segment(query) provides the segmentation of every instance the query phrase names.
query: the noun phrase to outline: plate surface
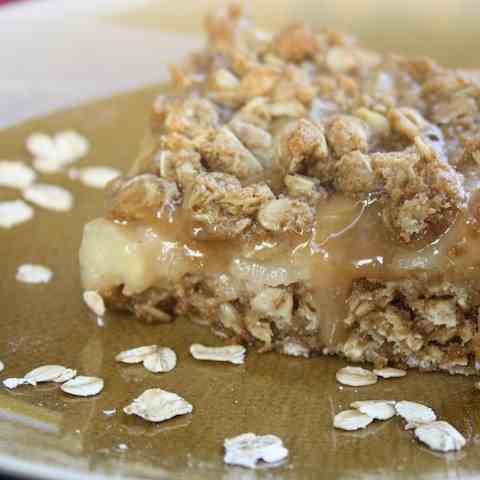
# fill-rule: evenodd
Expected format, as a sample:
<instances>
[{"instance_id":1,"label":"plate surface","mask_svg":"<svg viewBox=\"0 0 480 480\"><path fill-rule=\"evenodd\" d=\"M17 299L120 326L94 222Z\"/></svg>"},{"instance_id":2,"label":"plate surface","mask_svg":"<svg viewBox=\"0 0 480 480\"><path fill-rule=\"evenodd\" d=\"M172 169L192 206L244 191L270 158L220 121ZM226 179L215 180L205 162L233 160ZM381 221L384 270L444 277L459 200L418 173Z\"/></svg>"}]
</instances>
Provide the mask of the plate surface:
<instances>
[{"instance_id":1,"label":"plate surface","mask_svg":"<svg viewBox=\"0 0 480 480\"><path fill-rule=\"evenodd\" d=\"M13 391L0 390L0 471L38 478L130 478L134 479L173 478L205 479L376 478L472 478L480 476L480 397L472 378L410 372L406 378L382 381L374 386L356 389L336 385L334 372L345 363L332 358L298 359L272 354L259 355L250 351L244 367L193 361L187 350L193 341L214 345L221 343L206 330L181 319L170 325L146 326L127 316L108 314L102 327L81 302L77 255L83 224L103 212L103 192L86 188L60 174L41 178L72 190L76 203L71 213L54 213L37 208L34 220L11 230L0 231L0 296L1 314L0 359L7 365L0 379L21 375L41 364L58 363L105 379L105 389L98 397L83 399L68 397L55 385L23 387ZM179 57L195 42L193 37L178 32L192 29L210 2L184 2L175 11L172 2L145 4L132 11L90 13L81 11L68 29L53 12L50 20L35 24L45 35L33 49L32 40L17 33L28 29L24 19L7 32L31 62L21 72L12 54L5 66L11 73L10 81L0 80L0 116L3 125L93 96L164 80L167 62ZM480 33L473 28L479 19L476 2L445 2L444 12L429 23L429 2L402 2L402 8L382 1L292 2L277 0L275 10L353 30L373 46L382 38L382 48L397 46L396 50L432 54L453 65L471 65L474 59L468 45L478 45ZM23 141L33 131L52 133L70 127L89 137L93 149L82 165L112 165L125 169L135 153L146 124L148 107L160 87L150 87L21 123L0 130L0 158L29 160ZM333 431L332 416L356 399L409 399L430 404L441 418L452 422L469 440L468 446L457 454L438 454L421 447L398 419L373 425L357 434ZM222 462L222 439L249 431L279 434L291 452L288 462L277 468L252 471L225 467ZM123 415L120 409L145 390L156 386L181 394L195 406L192 414L157 425ZM151 374L140 366L117 365L113 357L121 350L154 342L175 348L179 359L177 369L167 374ZM16 267L23 262L47 265L56 273L52 282L44 286L18 284L15 280ZM253 3L261 23L281 23L280 17L268 18L274 2ZM80 53L71 69L67 49L48 50L60 41ZM0 201L19 198L19 192L0 188ZM34 53L43 50L50 52L47 69ZM99 45L97 51L76 44L88 31L88 46ZM110 59L119 65L97 67ZM106 416L104 410L118 409L114 416ZM462 21L462 29L446 20ZM126 49L119 55L119 40Z\"/></svg>"}]
</instances>

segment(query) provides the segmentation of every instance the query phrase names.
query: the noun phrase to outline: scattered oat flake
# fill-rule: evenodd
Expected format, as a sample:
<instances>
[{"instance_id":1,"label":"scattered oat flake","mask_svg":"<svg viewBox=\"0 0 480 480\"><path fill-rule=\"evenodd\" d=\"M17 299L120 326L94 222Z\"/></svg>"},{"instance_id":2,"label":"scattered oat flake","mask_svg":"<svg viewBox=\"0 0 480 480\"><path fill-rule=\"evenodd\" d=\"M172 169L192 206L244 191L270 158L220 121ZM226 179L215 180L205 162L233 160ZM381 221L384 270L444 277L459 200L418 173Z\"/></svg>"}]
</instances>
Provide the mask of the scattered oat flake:
<instances>
[{"instance_id":1,"label":"scattered oat flake","mask_svg":"<svg viewBox=\"0 0 480 480\"><path fill-rule=\"evenodd\" d=\"M117 177L121 175L120 171L114 168L105 166L95 166L91 167L86 167L78 171L78 173L72 173L70 178L74 178L78 175L78 179L85 185L93 188L102 189L112 180Z\"/></svg>"},{"instance_id":2,"label":"scattered oat flake","mask_svg":"<svg viewBox=\"0 0 480 480\"><path fill-rule=\"evenodd\" d=\"M353 410L346 410L339 413L334 417L334 428L351 431L364 428L370 424L373 420L373 418L355 409Z\"/></svg>"},{"instance_id":3,"label":"scattered oat flake","mask_svg":"<svg viewBox=\"0 0 480 480\"><path fill-rule=\"evenodd\" d=\"M28 136L26 140L26 148L33 156L38 157L54 157L56 152L53 140L49 135L43 133L39 133L35 132Z\"/></svg>"},{"instance_id":4,"label":"scattered oat flake","mask_svg":"<svg viewBox=\"0 0 480 480\"><path fill-rule=\"evenodd\" d=\"M23 192L24 198L38 206L55 211L67 211L72 208L74 203L73 196L70 192L63 188L55 185L38 183L26 188Z\"/></svg>"},{"instance_id":5,"label":"scattered oat flake","mask_svg":"<svg viewBox=\"0 0 480 480\"><path fill-rule=\"evenodd\" d=\"M123 351L116 355L115 360L123 363L132 364L139 363L143 362L145 358L154 353L159 349L158 345L150 345L148 346L143 346Z\"/></svg>"},{"instance_id":6,"label":"scattered oat flake","mask_svg":"<svg viewBox=\"0 0 480 480\"><path fill-rule=\"evenodd\" d=\"M391 418L396 415L395 405L395 401L383 400L367 400L365 401L358 401L351 403L351 407L358 410L360 412L365 414L374 419L382 420L386 420Z\"/></svg>"},{"instance_id":7,"label":"scattered oat flake","mask_svg":"<svg viewBox=\"0 0 480 480\"><path fill-rule=\"evenodd\" d=\"M53 382L58 383L63 383L72 379L77 376L77 371L73 369L67 368L65 368L65 369L62 374L61 374L53 380Z\"/></svg>"},{"instance_id":8,"label":"scattered oat flake","mask_svg":"<svg viewBox=\"0 0 480 480\"><path fill-rule=\"evenodd\" d=\"M360 367L348 366L339 370L336 374L336 378L338 382L344 385L357 387L371 385L376 383L378 379L376 375L372 372Z\"/></svg>"},{"instance_id":9,"label":"scattered oat flake","mask_svg":"<svg viewBox=\"0 0 480 480\"><path fill-rule=\"evenodd\" d=\"M450 424L444 421L434 421L434 422L419 426L415 430L415 435L419 440L427 445L431 449L444 452L459 450L465 446L466 441L463 435Z\"/></svg>"},{"instance_id":10,"label":"scattered oat flake","mask_svg":"<svg viewBox=\"0 0 480 480\"><path fill-rule=\"evenodd\" d=\"M59 365L45 365L34 369L26 374L24 378L27 382L33 385L44 382L49 382L51 381L59 383L69 380L76 375L76 371Z\"/></svg>"},{"instance_id":11,"label":"scattered oat flake","mask_svg":"<svg viewBox=\"0 0 480 480\"><path fill-rule=\"evenodd\" d=\"M155 422L161 422L176 416L186 414L192 412L193 408L191 404L177 394L157 388L147 390L143 393L130 404L123 409L126 415L134 414L148 421Z\"/></svg>"},{"instance_id":12,"label":"scattered oat flake","mask_svg":"<svg viewBox=\"0 0 480 480\"><path fill-rule=\"evenodd\" d=\"M82 376L78 376L74 378L61 385L61 390L69 394L83 397L96 395L103 390L104 384L103 379L96 377Z\"/></svg>"},{"instance_id":13,"label":"scattered oat flake","mask_svg":"<svg viewBox=\"0 0 480 480\"><path fill-rule=\"evenodd\" d=\"M401 401L396 403L395 408L398 415L399 415L407 421L406 429L414 428L419 425L433 422L436 420L436 416L433 410L429 407L419 403L408 401Z\"/></svg>"},{"instance_id":14,"label":"scattered oat flake","mask_svg":"<svg viewBox=\"0 0 480 480\"><path fill-rule=\"evenodd\" d=\"M96 315L100 317L104 315L106 310L103 298L98 292L92 290L88 290L83 293L83 299L85 303Z\"/></svg>"},{"instance_id":15,"label":"scattered oat flake","mask_svg":"<svg viewBox=\"0 0 480 480\"><path fill-rule=\"evenodd\" d=\"M6 388L10 389L14 389L21 385L28 383L24 378L8 378L4 380L3 379L3 384Z\"/></svg>"},{"instance_id":16,"label":"scattered oat flake","mask_svg":"<svg viewBox=\"0 0 480 480\"><path fill-rule=\"evenodd\" d=\"M1 360L0 363L0 372L1 372L3 371L5 367L3 362Z\"/></svg>"},{"instance_id":17,"label":"scattered oat flake","mask_svg":"<svg viewBox=\"0 0 480 480\"><path fill-rule=\"evenodd\" d=\"M8 229L25 222L33 218L34 214L34 210L27 204L21 200L12 201L0 202L0 227Z\"/></svg>"},{"instance_id":18,"label":"scattered oat flake","mask_svg":"<svg viewBox=\"0 0 480 480\"><path fill-rule=\"evenodd\" d=\"M395 368L387 367L389 368L375 369L374 368L373 373L382 378L397 378L406 376L407 372L404 370Z\"/></svg>"},{"instance_id":19,"label":"scattered oat flake","mask_svg":"<svg viewBox=\"0 0 480 480\"><path fill-rule=\"evenodd\" d=\"M88 152L90 148L90 145L88 140L78 132L70 130L57 133L54 137L54 143L58 157L62 158L64 163L71 163L85 156Z\"/></svg>"},{"instance_id":20,"label":"scattered oat flake","mask_svg":"<svg viewBox=\"0 0 480 480\"><path fill-rule=\"evenodd\" d=\"M34 168L39 172L45 174L52 174L60 172L63 168L63 164L57 161L56 157L35 157L32 162Z\"/></svg>"},{"instance_id":21,"label":"scattered oat flake","mask_svg":"<svg viewBox=\"0 0 480 480\"><path fill-rule=\"evenodd\" d=\"M36 173L29 167L20 161L0 161L0 186L22 189L26 188L33 183L36 177Z\"/></svg>"},{"instance_id":22,"label":"scattered oat flake","mask_svg":"<svg viewBox=\"0 0 480 480\"><path fill-rule=\"evenodd\" d=\"M34 157L34 167L45 173L54 173L60 170L65 165L70 164L81 158L87 154L90 148L88 140L77 132L70 130L56 133L53 137L43 133L34 133L29 136L26 141L26 146L28 150Z\"/></svg>"},{"instance_id":23,"label":"scattered oat flake","mask_svg":"<svg viewBox=\"0 0 480 480\"><path fill-rule=\"evenodd\" d=\"M242 345L236 345L221 347L209 347L199 344L191 344L190 351L193 357L198 360L205 360L229 362L235 364L243 364L246 350Z\"/></svg>"},{"instance_id":24,"label":"scattered oat flake","mask_svg":"<svg viewBox=\"0 0 480 480\"><path fill-rule=\"evenodd\" d=\"M103 410L103 413L108 416L111 416L116 414L116 409L106 409L108 410Z\"/></svg>"},{"instance_id":25,"label":"scattered oat flake","mask_svg":"<svg viewBox=\"0 0 480 480\"><path fill-rule=\"evenodd\" d=\"M288 456L288 449L284 447L282 440L278 437L274 435L257 435L253 433L245 433L232 438L225 439L224 444L225 451L224 460L225 464L244 466L242 467L254 468L260 460L269 463L273 463L278 462L284 459Z\"/></svg>"},{"instance_id":26,"label":"scattered oat flake","mask_svg":"<svg viewBox=\"0 0 480 480\"><path fill-rule=\"evenodd\" d=\"M171 349L167 347L158 347L157 351L145 357L143 361L143 366L152 373L168 372L174 369L176 365L177 359L176 353Z\"/></svg>"},{"instance_id":27,"label":"scattered oat flake","mask_svg":"<svg viewBox=\"0 0 480 480\"><path fill-rule=\"evenodd\" d=\"M16 276L16 280L23 283L38 284L45 283L49 283L52 278L53 273L50 269L46 267L41 265L31 264L22 264L17 269Z\"/></svg>"}]
</instances>

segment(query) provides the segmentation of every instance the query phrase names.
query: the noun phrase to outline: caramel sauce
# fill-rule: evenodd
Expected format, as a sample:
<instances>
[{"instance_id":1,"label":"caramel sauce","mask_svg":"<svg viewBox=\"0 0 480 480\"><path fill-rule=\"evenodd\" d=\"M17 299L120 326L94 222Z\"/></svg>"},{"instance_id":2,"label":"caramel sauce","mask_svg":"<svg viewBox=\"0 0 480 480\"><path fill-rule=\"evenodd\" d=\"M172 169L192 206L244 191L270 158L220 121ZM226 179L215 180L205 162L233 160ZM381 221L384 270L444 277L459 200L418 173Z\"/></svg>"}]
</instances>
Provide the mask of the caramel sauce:
<instances>
[{"instance_id":1,"label":"caramel sauce","mask_svg":"<svg viewBox=\"0 0 480 480\"><path fill-rule=\"evenodd\" d=\"M345 300L354 279L365 277L387 280L407 278L420 272L441 275L451 279L479 278L479 260L478 223L472 212L476 212L478 207L472 205L459 215L454 223L437 238L407 246L398 242L385 227L382 221L379 201L372 199L356 201L341 195L334 195L319 207L314 231L309 235L252 233L228 240L205 240L200 226L192 224L184 218L180 209L168 219L160 218L146 224L138 223L122 224L99 218L87 225L80 254L85 288L99 289L124 283L126 293L134 293L159 284L170 285L187 273L218 274L228 272L251 288L268 284L272 286L302 281L312 290L321 326L321 336L326 344L337 341L344 335L341 322L345 317ZM472 196L476 203L479 196Z\"/></svg>"}]
</instances>

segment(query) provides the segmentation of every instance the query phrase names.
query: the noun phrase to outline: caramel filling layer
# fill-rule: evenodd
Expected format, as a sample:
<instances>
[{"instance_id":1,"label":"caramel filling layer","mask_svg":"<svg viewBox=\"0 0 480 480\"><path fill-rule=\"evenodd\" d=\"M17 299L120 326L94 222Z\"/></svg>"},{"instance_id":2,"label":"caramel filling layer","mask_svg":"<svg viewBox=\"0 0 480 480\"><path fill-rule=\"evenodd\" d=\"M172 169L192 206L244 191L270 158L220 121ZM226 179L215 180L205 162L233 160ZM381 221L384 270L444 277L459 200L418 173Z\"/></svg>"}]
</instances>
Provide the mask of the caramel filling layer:
<instances>
[{"instance_id":1,"label":"caramel filling layer","mask_svg":"<svg viewBox=\"0 0 480 480\"><path fill-rule=\"evenodd\" d=\"M168 219L157 219L147 223L118 223L102 218L96 219L86 225L80 253L83 285L87 289L100 290L122 285L126 295L142 292L149 287L171 285L188 273L211 275L228 273L236 281L250 289L304 282L313 292L321 327L321 339L324 344L334 343L343 335L340 325L345 317L345 300L353 280L364 277L384 280L406 278L425 271L430 275L441 275L450 280L462 280L480 278L480 246L476 210L476 195L472 196L469 207L459 214L454 224L433 240L425 239L407 247L396 241L385 228L381 218L378 201L374 199L357 201L338 195L334 195L319 208L315 230L309 235L255 233L239 239L224 241L201 240L201 231L183 218L181 210Z\"/></svg>"}]
</instances>

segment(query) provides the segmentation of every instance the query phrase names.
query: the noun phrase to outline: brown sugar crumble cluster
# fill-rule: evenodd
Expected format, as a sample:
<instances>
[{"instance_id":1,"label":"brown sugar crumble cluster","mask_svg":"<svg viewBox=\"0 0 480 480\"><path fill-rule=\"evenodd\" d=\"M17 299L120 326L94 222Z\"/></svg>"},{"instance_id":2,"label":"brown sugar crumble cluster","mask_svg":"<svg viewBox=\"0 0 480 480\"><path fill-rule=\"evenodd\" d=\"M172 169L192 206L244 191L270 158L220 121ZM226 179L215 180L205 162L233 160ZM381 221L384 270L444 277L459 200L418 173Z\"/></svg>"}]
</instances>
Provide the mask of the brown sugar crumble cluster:
<instances>
[{"instance_id":1,"label":"brown sugar crumble cluster","mask_svg":"<svg viewBox=\"0 0 480 480\"><path fill-rule=\"evenodd\" d=\"M85 288L99 290L109 306L126 309L149 321L169 321L178 314L208 325L217 333L236 342L259 344L262 350L275 350L294 355L339 354L358 361L371 361L379 367L392 364L462 373L472 373L480 357L478 322L480 272L474 243L478 241L480 166L480 73L445 69L430 59L378 54L359 45L352 37L327 29L315 30L303 23L294 23L273 35L257 28L237 4L207 16L208 46L173 68L171 89L156 99L147 137L128 177L117 178L109 185L110 197L106 217L88 224L80 254ZM143 267L98 267L99 257L91 253L103 233L136 243ZM135 257L131 248L126 266Z\"/></svg>"}]
</instances>

